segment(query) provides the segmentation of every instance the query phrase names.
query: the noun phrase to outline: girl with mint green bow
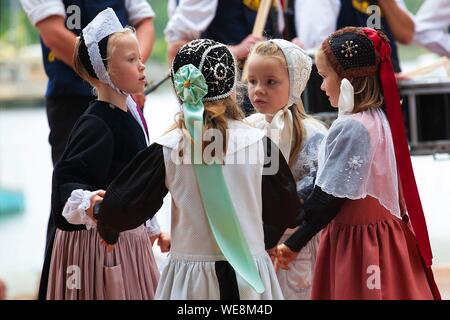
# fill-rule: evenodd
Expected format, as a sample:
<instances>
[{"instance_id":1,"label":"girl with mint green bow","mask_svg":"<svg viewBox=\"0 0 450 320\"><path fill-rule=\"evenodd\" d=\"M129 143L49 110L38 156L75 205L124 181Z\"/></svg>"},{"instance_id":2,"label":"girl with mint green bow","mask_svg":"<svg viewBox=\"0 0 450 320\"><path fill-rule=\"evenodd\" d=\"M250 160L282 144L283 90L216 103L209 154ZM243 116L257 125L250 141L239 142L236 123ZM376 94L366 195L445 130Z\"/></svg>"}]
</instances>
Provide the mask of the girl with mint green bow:
<instances>
[{"instance_id":1,"label":"girl with mint green bow","mask_svg":"<svg viewBox=\"0 0 450 320\"><path fill-rule=\"evenodd\" d=\"M225 45L209 40L200 39L192 41L181 48L173 62L171 73L174 89L182 105L180 114L172 129L134 159L108 189L98 215L98 229L102 238L109 244L116 244L120 232L139 224L155 214L162 205L164 196L170 191L172 198L171 251L162 268L162 274L156 293L156 299L284 299L272 263L267 251L275 246L286 228L294 226L300 207L294 180L287 164L278 148L265 136L263 131L243 123L243 115L235 101L235 60Z\"/></svg>"}]
</instances>

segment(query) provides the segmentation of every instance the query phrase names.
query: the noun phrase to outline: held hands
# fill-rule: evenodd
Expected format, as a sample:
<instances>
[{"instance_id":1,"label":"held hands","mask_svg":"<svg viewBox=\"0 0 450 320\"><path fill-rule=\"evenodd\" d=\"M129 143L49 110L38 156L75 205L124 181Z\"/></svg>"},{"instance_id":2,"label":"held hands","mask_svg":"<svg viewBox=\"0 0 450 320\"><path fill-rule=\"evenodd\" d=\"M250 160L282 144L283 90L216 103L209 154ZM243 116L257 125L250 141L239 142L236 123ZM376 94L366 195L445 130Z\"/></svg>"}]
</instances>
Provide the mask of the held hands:
<instances>
[{"instance_id":1,"label":"held hands","mask_svg":"<svg viewBox=\"0 0 450 320\"><path fill-rule=\"evenodd\" d=\"M298 253L293 251L283 243L282 243L277 246L277 260L279 268L286 270L290 270L289 269L288 265L297 257Z\"/></svg>"},{"instance_id":2,"label":"held hands","mask_svg":"<svg viewBox=\"0 0 450 320\"><path fill-rule=\"evenodd\" d=\"M293 251L283 243L282 243L277 246L271 249L267 250L269 255L271 258L274 265L275 271L277 272L280 268L284 270L289 270L289 269L288 265L297 257L298 253Z\"/></svg>"},{"instance_id":3,"label":"held hands","mask_svg":"<svg viewBox=\"0 0 450 320\"><path fill-rule=\"evenodd\" d=\"M150 237L151 245L153 246L154 243L157 239L157 244L160 248L161 252L164 253L169 252L171 243L170 236L170 234L166 232L161 232L160 234L156 235L148 236Z\"/></svg>"},{"instance_id":4,"label":"held hands","mask_svg":"<svg viewBox=\"0 0 450 320\"><path fill-rule=\"evenodd\" d=\"M165 253L170 251L171 244L171 240L170 235L168 232L161 232L158 237L158 240L157 245L159 246L162 253Z\"/></svg>"},{"instance_id":5,"label":"held hands","mask_svg":"<svg viewBox=\"0 0 450 320\"><path fill-rule=\"evenodd\" d=\"M277 246L276 246L272 248L267 250L267 252L269 255L271 259L275 269L275 272L279 271L278 270L277 252Z\"/></svg>"}]
</instances>

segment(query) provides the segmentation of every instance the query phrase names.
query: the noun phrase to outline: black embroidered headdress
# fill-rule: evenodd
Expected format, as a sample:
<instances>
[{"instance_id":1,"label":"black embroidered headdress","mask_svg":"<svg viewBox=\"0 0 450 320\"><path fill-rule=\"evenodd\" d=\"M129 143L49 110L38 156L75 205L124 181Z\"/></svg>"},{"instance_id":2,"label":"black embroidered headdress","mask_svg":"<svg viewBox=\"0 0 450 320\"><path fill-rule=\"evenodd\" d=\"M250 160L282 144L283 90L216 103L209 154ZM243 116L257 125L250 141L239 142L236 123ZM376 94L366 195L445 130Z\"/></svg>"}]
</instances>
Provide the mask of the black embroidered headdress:
<instances>
[{"instance_id":1,"label":"black embroidered headdress","mask_svg":"<svg viewBox=\"0 0 450 320\"><path fill-rule=\"evenodd\" d=\"M173 82L173 76L183 65L191 64L198 68L205 78L208 88L208 92L202 101L206 101L219 100L228 97L235 88L236 76L236 70L234 57L225 45L215 41L207 39L197 39L185 44L178 52L173 62L171 70L172 80Z\"/></svg>"},{"instance_id":2,"label":"black embroidered headdress","mask_svg":"<svg viewBox=\"0 0 450 320\"><path fill-rule=\"evenodd\" d=\"M341 78L352 78L357 77L372 76L376 75L380 61L379 55L372 42L363 30L363 28L353 27L346 27L335 32L329 36L327 40L323 42L322 49L326 56L332 67ZM387 38L382 31L377 30L378 35L388 41Z\"/></svg>"}]
</instances>

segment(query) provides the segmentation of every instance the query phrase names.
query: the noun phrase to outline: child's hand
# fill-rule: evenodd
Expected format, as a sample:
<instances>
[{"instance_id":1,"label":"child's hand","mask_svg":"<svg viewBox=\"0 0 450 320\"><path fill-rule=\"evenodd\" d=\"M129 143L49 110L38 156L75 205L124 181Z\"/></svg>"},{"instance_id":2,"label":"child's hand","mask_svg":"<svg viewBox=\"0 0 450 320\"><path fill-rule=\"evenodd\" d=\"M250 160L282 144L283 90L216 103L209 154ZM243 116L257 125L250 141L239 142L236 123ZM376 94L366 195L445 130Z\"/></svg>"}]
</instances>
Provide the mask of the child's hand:
<instances>
[{"instance_id":1,"label":"child's hand","mask_svg":"<svg viewBox=\"0 0 450 320\"><path fill-rule=\"evenodd\" d=\"M274 247L270 249L267 249L267 253L268 253L273 263L274 263L277 255L277 246Z\"/></svg>"},{"instance_id":2,"label":"child's hand","mask_svg":"<svg viewBox=\"0 0 450 320\"><path fill-rule=\"evenodd\" d=\"M277 246L277 261L278 265L281 269L288 270L290 270L289 269L288 265L295 259L298 254L299 253L293 251L288 247L284 244L282 243Z\"/></svg>"},{"instance_id":3,"label":"child's hand","mask_svg":"<svg viewBox=\"0 0 450 320\"><path fill-rule=\"evenodd\" d=\"M103 200L105 193L105 191L103 190L99 190L94 193L93 194L90 199L90 206L86 211L88 215L93 221L97 222L97 221L94 216L93 211L93 210L95 203Z\"/></svg>"},{"instance_id":4,"label":"child's hand","mask_svg":"<svg viewBox=\"0 0 450 320\"><path fill-rule=\"evenodd\" d=\"M149 237L152 247L154 243L159 237L159 235L149 235Z\"/></svg>"},{"instance_id":5,"label":"child's hand","mask_svg":"<svg viewBox=\"0 0 450 320\"><path fill-rule=\"evenodd\" d=\"M277 246L276 246L272 248L267 250L267 252L269 255L271 259L274 266L275 272L277 272L279 267L278 265L277 252Z\"/></svg>"},{"instance_id":6,"label":"child's hand","mask_svg":"<svg viewBox=\"0 0 450 320\"><path fill-rule=\"evenodd\" d=\"M161 252L164 253L169 252L171 245L171 243L170 234L166 232L161 232L158 238L158 240L157 244L160 248Z\"/></svg>"},{"instance_id":7,"label":"child's hand","mask_svg":"<svg viewBox=\"0 0 450 320\"><path fill-rule=\"evenodd\" d=\"M101 239L100 242L102 245L106 246L106 249L108 253L110 253L114 250L115 246L116 245L112 245L106 242L105 240Z\"/></svg>"}]
</instances>

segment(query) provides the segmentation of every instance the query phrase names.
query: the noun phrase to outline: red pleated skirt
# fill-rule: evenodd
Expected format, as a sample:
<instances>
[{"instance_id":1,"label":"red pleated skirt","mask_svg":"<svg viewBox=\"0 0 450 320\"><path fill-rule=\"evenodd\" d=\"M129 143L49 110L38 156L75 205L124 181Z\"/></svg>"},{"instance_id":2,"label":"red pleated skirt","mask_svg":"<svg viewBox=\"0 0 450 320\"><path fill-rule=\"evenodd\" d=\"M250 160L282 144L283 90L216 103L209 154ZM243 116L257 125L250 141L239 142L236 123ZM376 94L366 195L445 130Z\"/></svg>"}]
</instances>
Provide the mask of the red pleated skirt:
<instances>
[{"instance_id":1,"label":"red pleated skirt","mask_svg":"<svg viewBox=\"0 0 450 320\"><path fill-rule=\"evenodd\" d=\"M394 216L388 211L375 199L370 196L360 200L352 200L346 201L341 210L332 222L323 230L317 255L311 299L368 299L372 300L385 299L439 299L440 296L430 268L425 267L419 253L416 239L411 229L410 224Z\"/></svg>"}]
</instances>

